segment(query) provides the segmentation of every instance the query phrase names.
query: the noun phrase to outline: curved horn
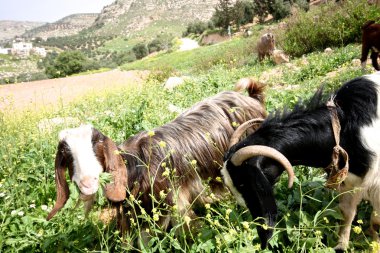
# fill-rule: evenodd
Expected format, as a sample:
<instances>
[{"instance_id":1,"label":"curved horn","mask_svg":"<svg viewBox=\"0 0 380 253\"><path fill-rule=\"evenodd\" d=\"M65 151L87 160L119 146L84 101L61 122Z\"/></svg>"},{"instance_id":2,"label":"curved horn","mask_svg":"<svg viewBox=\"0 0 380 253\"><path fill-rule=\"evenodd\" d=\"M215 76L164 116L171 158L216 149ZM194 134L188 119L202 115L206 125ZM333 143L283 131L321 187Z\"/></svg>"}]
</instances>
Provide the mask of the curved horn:
<instances>
[{"instance_id":1,"label":"curved horn","mask_svg":"<svg viewBox=\"0 0 380 253\"><path fill-rule=\"evenodd\" d=\"M287 172L289 177L288 180L288 187L291 188L293 184L294 180L294 172L292 166L288 160L285 156L275 149L267 146L257 145L253 145L255 146L250 146L244 147L235 152L235 154L231 157L231 161L235 166L239 166L246 160L252 157L257 156L265 156L273 159L280 163L284 168Z\"/></svg>"},{"instance_id":2,"label":"curved horn","mask_svg":"<svg viewBox=\"0 0 380 253\"><path fill-rule=\"evenodd\" d=\"M247 121L240 125L235 131L231 137L229 145L228 149L229 148L230 148L238 142L240 138L244 133L247 129L255 125L263 122L265 120L262 118L256 118Z\"/></svg>"},{"instance_id":3,"label":"curved horn","mask_svg":"<svg viewBox=\"0 0 380 253\"><path fill-rule=\"evenodd\" d=\"M55 160L55 181L56 185L57 197L55 205L49 214L48 213L47 219L48 221L64 206L66 202L69 198L69 189L65 176L65 172L67 164L65 159L59 148L58 149Z\"/></svg>"}]
</instances>

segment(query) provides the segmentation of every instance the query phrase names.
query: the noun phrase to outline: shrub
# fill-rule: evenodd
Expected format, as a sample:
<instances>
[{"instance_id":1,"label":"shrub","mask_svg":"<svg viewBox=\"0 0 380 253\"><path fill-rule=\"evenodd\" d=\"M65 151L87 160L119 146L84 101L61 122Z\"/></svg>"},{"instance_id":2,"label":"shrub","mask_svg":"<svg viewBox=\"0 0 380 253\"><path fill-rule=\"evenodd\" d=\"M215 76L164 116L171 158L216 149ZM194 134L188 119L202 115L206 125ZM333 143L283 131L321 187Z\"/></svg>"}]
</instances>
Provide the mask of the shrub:
<instances>
[{"instance_id":1,"label":"shrub","mask_svg":"<svg viewBox=\"0 0 380 253\"><path fill-rule=\"evenodd\" d=\"M148 55L148 50L147 46L143 43L142 42L137 44L132 48L132 50L134 53L136 57L136 59L141 59L146 56Z\"/></svg>"},{"instance_id":2,"label":"shrub","mask_svg":"<svg viewBox=\"0 0 380 253\"><path fill-rule=\"evenodd\" d=\"M287 27L283 33L277 34L277 40L280 46L289 54L295 56L299 56L317 50L322 50L328 47L334 47L346 45L350 43L361 41L361 26L368 20L377 18L380 14L380 9L373 5L369 5L366 0L349 0L338 4L334 3L325 4L308 12L299 11L287 20Z\"/></svg>"},{"instance_id":3,"label":"shrub","mask_svg":"<svg viewBox=\"0 0 380 253\"><path fill-rule=\"evenodd\" d=\"M238 0L233 8L234 16L235 17L234 20L237 25L243 25L249 23L253 21L254 11L254 5L252 1L248 1L246 0L242 1Z\"/></svg>"},{"instance_id":4,"label":"shrub","mask_svg":"<svg viewBox=\"0 0 380 253\"><path fill-rule=\"evenodd\" d=\"M195 21L190 23L189 23L186 29L183 33L183 37L185 37L191 34L195 34L199 35L201 34L208 29L213 29L214 27L214 25L212 21L206 22L199 21Z\"/></svg>"},{"instance_id":5,"label":"shrub","mask_svg":"<svg viewBox=\"0 0 380 253\"><path fill-rule=\"evenodd\" d=\"M162 50L166 48L165 47L164 43L161 39L157 38L148 43L148 45L147 45L149 53L157 52Z\"/></svg>"},{"instance_id":6,"label":"shrub","mask_svg":"<svg viewBox=\"0 0 380 253\"><path fill-rule=\"evenodd\" d=\"M218 27L222 28L227 29L230 24L234 19L233 6L231 0L219 0L219 2L211 19L217 28Z\"/></svg>"},{"instance_id":7,"label":"shrub","mask_svg":"<svg viewBox=\"0 0 380 253\"><path fill-rule=\"evenodd\" d=\"M309 4L307 0L254 0L254 3L253 8L255 13L258 17L260 22L263 22L268 15L271 14L275 20L279 20L284 18L290 15L291 13L292 6L295 5L304 10L308 10L309 8Z\"/></svg>"},{"instance_id":8,"label":"shrub","mask_svg":"<svg viewBox=\"0 0 380 253\"><path fill-rule=\"evenodd\" d=\"M65 51L60 54L56 57L51 65L46 66L45 72L48 77L52 77L54 78L58 77L62 77L78 73L85 70L85 66L88 64L88 60L86 56L82 53L79 51Z\"/></svg>"}]
</instances>

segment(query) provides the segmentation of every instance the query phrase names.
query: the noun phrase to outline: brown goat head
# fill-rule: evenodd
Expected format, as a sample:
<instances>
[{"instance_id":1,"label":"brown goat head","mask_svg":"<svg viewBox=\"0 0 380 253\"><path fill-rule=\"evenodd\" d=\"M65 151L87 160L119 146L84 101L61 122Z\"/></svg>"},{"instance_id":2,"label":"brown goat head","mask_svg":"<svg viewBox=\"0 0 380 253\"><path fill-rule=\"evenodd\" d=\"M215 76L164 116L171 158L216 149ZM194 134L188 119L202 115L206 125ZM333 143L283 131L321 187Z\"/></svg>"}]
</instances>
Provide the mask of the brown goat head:
<instances>
[{"instance_id":1,"label":"brown goat head","mask_svg":"<svg viewBox=\"0 0 380 253\"><path fill-rule=\"evenodd\" d=\"M109 172L112 176L112 181L105 186L105 193L107 198L113 202L119 202L124 200L126 196L127 176L126 167L115 143L109 138L94 128L90 125L84 125L77 128L62 130L59 135L59 142L55 162L55 177L57 194L57 198L55 206L49 214L46 220L49 220L64 206L69 197L69 191L65 176L65 171L68 166L70 179L74 181L80 190L83 199L91 199L86 197L95 195L99 187L99 177L102 172Z\"/></svg>"}]
</instances>

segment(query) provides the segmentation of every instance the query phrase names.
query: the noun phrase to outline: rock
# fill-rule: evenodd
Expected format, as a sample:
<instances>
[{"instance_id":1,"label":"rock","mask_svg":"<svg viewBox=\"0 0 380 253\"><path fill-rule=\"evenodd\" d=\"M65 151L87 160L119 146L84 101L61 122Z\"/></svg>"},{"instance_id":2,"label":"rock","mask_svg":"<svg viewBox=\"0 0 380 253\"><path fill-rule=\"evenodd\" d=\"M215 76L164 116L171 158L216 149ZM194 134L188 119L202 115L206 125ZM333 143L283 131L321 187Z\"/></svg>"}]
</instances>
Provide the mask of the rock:
<instances>
[{"instance_id":1,"label":"rock","mask_svg":"<svg viewBox=\"0 0 380 253\"><path fill-rule=\"evenodd\" d=\"M169 104L168 106L168 110L173 113L177 113L179 114L183 112L183 109L179 108L179 107L172 104Z\"/></svg>"},{"instance_id":2,"label":"rock","mask_svg":"<svg viewBox=\"0 0 380 253\"><path fill-rule=\"evenodd\" d=\"M273 54L272 55L273 61L277 64L288 63L289 61L289 57L282 51L284 50L280 50L277 49L273 50Z\"/></svg>"},{"instance_id":3,"label":"rock","mask_svg":"<svg viewBox=\"0 0 380 253\"><path fill-rule=\"evenodd\" d=\"M169 91L171 91L176 87L183 84L185 82L184 78L180 77L169 77L167 81L165 83L164 88L168 90Z\"/></svg>"},{"instance_id":4,"label":"rock","mask_svg":"<svg viewBox=\"0 0 380 253\"><path fill-rule=\"evenodd\" d=\"M199 45L197 41L187 38L181 38L180 40L181 44L179 50L177 51L185 51L194 49L199 47Z\"/></svg>"},{"instance_id":5,"label":"rock","mask_svg":"<svg viewBox=\"0 0 380 253\"><path fill-rule=\"evenodd\" d=\"M333 52L333 50L331 48L327 48L323 51L328 54L334 53Z\"/></svg>"}]
</instances>

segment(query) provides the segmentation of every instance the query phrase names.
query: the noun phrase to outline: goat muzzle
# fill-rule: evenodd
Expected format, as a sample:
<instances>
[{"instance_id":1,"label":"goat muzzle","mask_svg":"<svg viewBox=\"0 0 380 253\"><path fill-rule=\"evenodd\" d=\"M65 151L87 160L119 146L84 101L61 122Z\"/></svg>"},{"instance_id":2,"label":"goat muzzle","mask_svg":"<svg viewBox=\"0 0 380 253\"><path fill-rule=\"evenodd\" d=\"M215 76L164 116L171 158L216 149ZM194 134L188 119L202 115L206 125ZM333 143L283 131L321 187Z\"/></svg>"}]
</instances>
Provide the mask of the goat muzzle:
<instances>
[{"instance_id":1,"label":"goat muzzle","mask_svg":"<svg viewBox=\"0 0 380 253\"><path fill-rule=\"evenodd\" d=\"M253 157L258 156L264 156L272 159L280 163L284 168L287 172L289 177L288 180L288 187L291 188L294 182L294 176L295 178L294 172L292 166L287 158L281 153L275 149L267 146L258 145L254 145L252 146L248 146L240 149L231 157L231 161L235 166L239 166L246 160Z\"/></svg>"}]
</instances>

